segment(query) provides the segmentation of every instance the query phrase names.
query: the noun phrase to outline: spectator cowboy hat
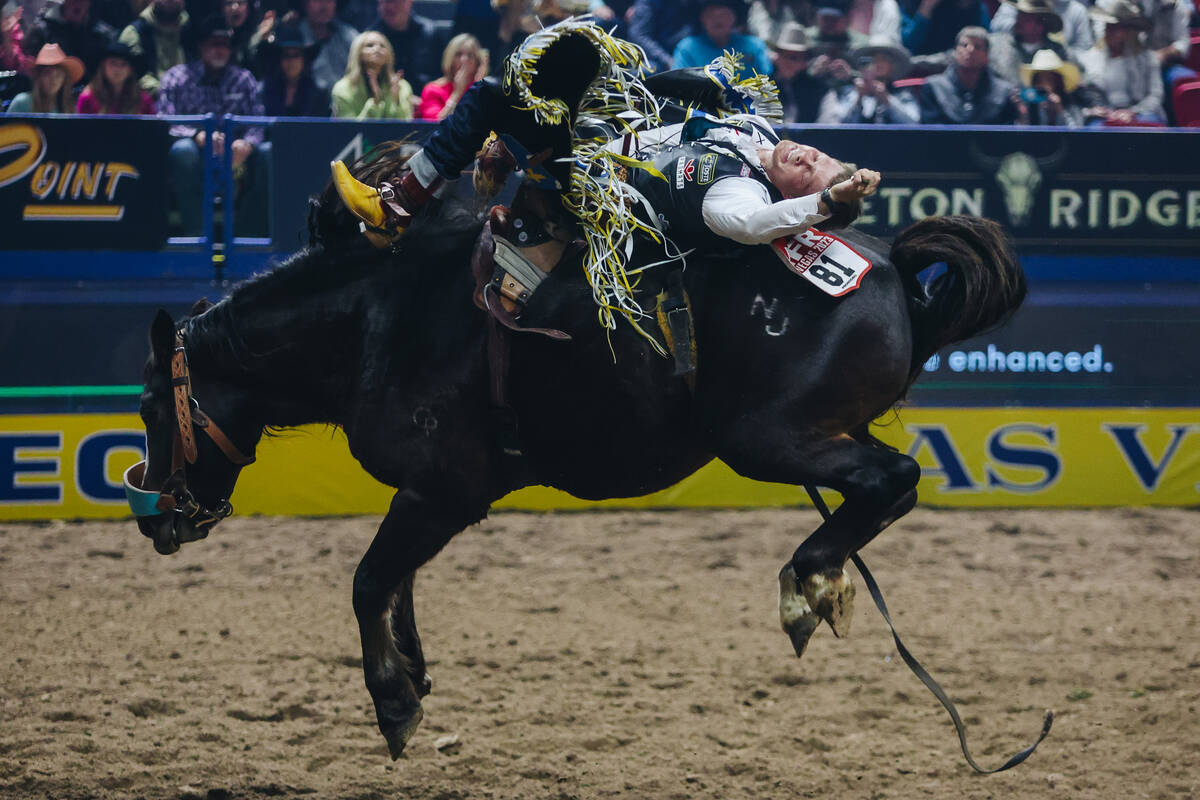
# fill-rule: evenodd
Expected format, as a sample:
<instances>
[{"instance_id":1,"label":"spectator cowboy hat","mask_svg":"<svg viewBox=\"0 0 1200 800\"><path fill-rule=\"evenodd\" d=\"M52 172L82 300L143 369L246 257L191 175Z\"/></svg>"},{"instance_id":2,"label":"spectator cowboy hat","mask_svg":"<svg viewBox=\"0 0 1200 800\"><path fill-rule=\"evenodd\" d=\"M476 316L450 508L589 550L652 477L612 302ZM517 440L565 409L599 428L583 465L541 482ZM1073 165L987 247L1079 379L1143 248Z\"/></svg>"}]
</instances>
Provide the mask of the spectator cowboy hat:
<instances>
[{"instance_id":1,"label":"spectator cowboy hat","mask_svg":"<svg viewBox=\"0 0 1200 800\"><path fill-rule=\"evenodd\" d=\"M112 58L117 58L125 61L130 67L134 74L140 76L145 71L142 67L142 59L135 55L129 45L118 41L111 41L105 48L101 56L101 60Z\"/></svg>"},{"instance_id":2,"label":"spectator cowboy hat","mask_svg":"<svg viewBox=\"0 0 1200 800\"><path fill-rule=\"evenodd\" d=\"M195 41L199 45L217 39L223 39L231 42L234 37L234 31L230 28L222 15L213 15L204 20L199 27Z\"/></svg>"},{"instance_id":3,"label":"spectator cowboy hat","mask_svg":"<svg viewBox=\"0 0 1200 800\"><path fill-rule=\"evenodd\" d=\"M272 60L281 57L284 49L300 49L306 62L311 63L319 53L320 45L316 43L306 43L299 25L295 23L285 23L277 26L262 42L265 57Z\"/></svg>"},{"instance_id":4,"label":"spectator cowboy hat","mask_svg":"<svg viewBox=\"0 0 1200 800\"><path fill-rule=\"evenodd\" d=\"M1063 21L1054 6L1052 0L1012 0L1011 4L1017 12L1031 14L1041 17L1048 33L1057 33L1063 30Z\"/></svg>"},{"instance_id":5,"label":"spectator cowboy hat","mask_svg":"<svg viewBox=\"0 0 1200 800\"><path fill-rule=\"evenodd\" d=\"M1073 64L1062 60L1056 52L1050 49L1036 51L1031 62L1020 66L1020 74L1023 85L1032 85L1032 81L1035 74L1041 72L1055 72L1061 76L1063 83L1063 91L1069 94L1077 88L1081 80L1080 70Z\"/></svg>"},{"instance_id":6,"label":"spectator cowboy hat","mask_svg":"<svg viewBox=\"0 0 1200 800\"><path fill-rule=\"evenodd\" d=\"M1097 4L1089 9L1090 16L1097 21L1107 24L1124 25L1140 31L1149 31L1152 27L1152 22L1143 13L1140 5L1132 0L1098 0Z\"/></svg>"},{"instance_id":7,"label":"spectator cowboy hat","mask_svg":"<svg viewBox=\"0 0 1200 800\"><path fill-rule=\"evenodd\" d=\"M892 70L889 80L897 80L904 77L910 72L912 65L912 59L907 49L882 37L872 37L868 45L854 49L851 54L852 61L856 67L861 69L869 64L875 56L882 56L892 62Z\"/></svg>"},{"instance_id":8,"label":"spectator cowboy hat","mask_svg":"<svg viewBox=\"0 0 1200 800\"><path fill-rule=\"evenodd\" d=\"M61 46L55 43L49 43L42 46L37 55L33 67L48 67L55 66L63 68L69 77L68 85L73 85L79 82L83 76L85 71L83 63L80 59L66 55Z\"/></svg>"},{"instance_id":9,"label":"spectator cowboy hat","mask_svg":"<svg viewBox=\"0 0 1200 800\"><path fill-rule=\"evenodd\" d=\"M805 28L796 22L786 22L781 28L775 41L771 43L772 49L780 52L805 54L811 52L812 44Z\"/></svg>"}]
</instances>

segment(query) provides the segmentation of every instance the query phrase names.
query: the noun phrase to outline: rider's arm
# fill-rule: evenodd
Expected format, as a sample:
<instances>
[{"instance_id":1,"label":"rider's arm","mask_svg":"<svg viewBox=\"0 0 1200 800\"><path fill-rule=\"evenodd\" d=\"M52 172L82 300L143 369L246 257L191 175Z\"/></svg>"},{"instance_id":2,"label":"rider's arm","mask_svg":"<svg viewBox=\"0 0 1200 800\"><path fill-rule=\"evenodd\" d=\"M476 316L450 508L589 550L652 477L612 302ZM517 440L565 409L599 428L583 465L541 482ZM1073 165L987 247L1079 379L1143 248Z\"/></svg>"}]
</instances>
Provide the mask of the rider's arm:
<instances>
[{"instance_id":1,"label":"rider's arm","mask_svg":"<svg viewBox=\"0 0 1200 800\"><path fill-rule=\"evenodd\" d=\"M707 191L702 206L702 216L707 226L717 234L744 244L766 244L781 236L799 233L829 217L819 212L819 193L772 203L767 189L759 182L749 178L731 177L719 181Z\"/></svg>"}]
</instances>

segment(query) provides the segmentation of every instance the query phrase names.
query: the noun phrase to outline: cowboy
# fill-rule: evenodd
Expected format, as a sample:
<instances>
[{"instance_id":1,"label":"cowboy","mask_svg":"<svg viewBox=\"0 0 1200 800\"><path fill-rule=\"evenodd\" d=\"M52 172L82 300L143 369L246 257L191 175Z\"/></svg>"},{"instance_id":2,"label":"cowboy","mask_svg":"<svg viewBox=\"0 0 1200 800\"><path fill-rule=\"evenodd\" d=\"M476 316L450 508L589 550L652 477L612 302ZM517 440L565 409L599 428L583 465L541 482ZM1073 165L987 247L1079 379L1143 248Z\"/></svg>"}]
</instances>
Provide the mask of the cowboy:
<instances>
[{"instance_id":1,"label":"cowboy","mask_svg":"<svg viewBox=\"0 0 1200 800\"><path fill-rule=\"evenodd\" d=\"M713 235L743 243L761 243L804 230L816 223L833 218L836 224L847 225L857 216L857 201L875 191L880 175L869 170L853 170L820 151L791 142L781 142L766 121L754 117L734 126L708 122L697 116L698 124L674 125L639 135L634 150L680 146L696 152L713 146L712 170L697 191L656 177L650 182L671 183L657 209L673 220L675 203L687 203L681 212L694 232L704 238L705 229L693 224L694 212L703 211L703 223ZM373 188L354 179L341 161L332 164L334 184L345 206L362 221L369 240L379 248L395 241L421 207L444 191L446 184L468 166L490 129L510 135L503 138L517 150L498 155L493 145L481 156L480 165L486 173L496 158L507 157L523 168L531 163L529 153L541 155L540 166L560 189L569 189L570 126L566 123L554 126L530 125L530 120L501 89L485 80L470 88L453 114L442 122L421 151L414 155L400 174ZM538 63L533 85L536 95L566 98L566 108L574 109L587 86L599 71L599 57L592 49L593 65L581 70L581 48L569 48L560 41L547 48ZM718 178L743 178L711 193ZM644 189L648 185L642 170L634 170L634 182ZM655 161L677 161L678 154L666 154ZM573 70L563 70L560 63L570 63ZM647 189L653 193L662 188L655 185Z\"/></svg>"},{"instance_id":2,"label":"cowboy","mask_svg":"<svg viewBox=\"0 0 1200 800\"><path fill-rule=\"evenodd\" d=\"M1072 63L1063 61L1055 51L1047 49L1036 52L1030 63L1021 65L1020 72L1023 89L1021 95L1025 112L1020 124L1076 127L1083 126L1083 113L1075 92L1081 81L1081 71Z\"/></svg>"},{"instance_id":3,"label":"cowboy","mask_svg":"<svg viewBox=\"0 0 1200 800\"><path fill-rule=\"evenodd\" d=\"M779 91L779 98L783 108L783 122L788 123L808 123L816 121L821 101L829 88L826 82L809 74L808 70L813 52L813 45L805 28L797 22L787 22L782 25L778 37L771 45L774 70L773 77Z\"/></svg>"},{"instance_id":4,"label":"cowboy","mask_svg":"<svg viewBox=\"0 0 1200 800\"><path fill-rule=\"evenodd\" d=\"M1074 61L1074 56L1065 46L1049 37L1053 34L1060 34L1065 23L1056 10L1052 0L1016 0L1012 5L1018 13L1011 32L992 32L989 37L990 54L989 67L995 74L1012 83L1018 83L1021 65L1029 63L1037 52L1043 50L1053 50L1062 61Z\"/></svg>"},{"instance_id":5,"label":"cowboy","mask_svg":"<svg viewBox=\"0 0 1200 800\"><path fill-rule=\"evenodd\" d=\"M851 59L860 69L859 75L853 83L829 90L822 103L817 123L834 124L917 124L920 120L920 109L915 97L909 92L902 90L893 91L893 83L907 75L911 68L911 60L907 50L883 37L871 39L871 44L852 51Z\"/></svg>"}]
</instances>

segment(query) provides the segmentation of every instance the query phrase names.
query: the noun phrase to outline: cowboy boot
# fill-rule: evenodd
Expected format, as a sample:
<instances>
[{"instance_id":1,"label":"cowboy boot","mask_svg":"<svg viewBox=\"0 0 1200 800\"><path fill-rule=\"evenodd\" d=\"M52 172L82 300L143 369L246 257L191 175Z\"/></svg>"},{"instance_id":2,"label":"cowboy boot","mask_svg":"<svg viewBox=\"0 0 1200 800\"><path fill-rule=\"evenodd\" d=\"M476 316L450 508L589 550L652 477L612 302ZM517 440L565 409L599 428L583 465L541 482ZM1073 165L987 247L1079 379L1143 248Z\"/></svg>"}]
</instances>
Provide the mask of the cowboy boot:
<instances>
[{"instance_id":1,"label":"cowboy boot","mask_svg":"<svg viewBox=\"0 0 1200 800\"><path fill-rule=\"evenodd\" d=\"M364 233L372 244L378 248L390 246L404 233L415 215L434 196L420 182L409 169L389 180L382 181L377 189L355 179L342 161L333 161L331 167L333 184L341 200L348 210L362 221Z\"/></svg>"}]
</instances>

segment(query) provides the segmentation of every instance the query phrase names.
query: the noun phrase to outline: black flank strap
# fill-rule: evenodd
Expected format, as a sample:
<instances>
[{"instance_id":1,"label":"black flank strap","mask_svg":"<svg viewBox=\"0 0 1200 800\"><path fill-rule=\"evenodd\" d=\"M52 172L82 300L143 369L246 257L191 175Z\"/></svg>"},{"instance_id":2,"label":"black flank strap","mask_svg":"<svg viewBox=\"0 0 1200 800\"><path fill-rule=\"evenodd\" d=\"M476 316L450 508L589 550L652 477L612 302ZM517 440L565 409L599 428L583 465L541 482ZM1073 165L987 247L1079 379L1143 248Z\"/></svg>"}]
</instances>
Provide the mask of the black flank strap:
<instances>
[{"instance_id":1,"label":"black flank strap","mask_svg":"<svg viewBox=\"0 0 1200 800\"><path fill-rule=\"evenodd\" d=\"M964 758L973 769L982 774L991 774L1007 770L1023 762L1031 755L1050 732L1054 716L1053 710L1046 711L1040 735L1031 745L1011 757L999 767L992 769L984 769L978 765L969 752L966 740L965 726L954 704L936 681L903 644L890 616L878 585L862 560L857 553L850 556L861 575L875 604L891 631L898 651L905 663L945 708L954 724ZM824 519L829 520L830 511L814 486L806 484L805 489Z\"/></svg>"}]
</instances>

